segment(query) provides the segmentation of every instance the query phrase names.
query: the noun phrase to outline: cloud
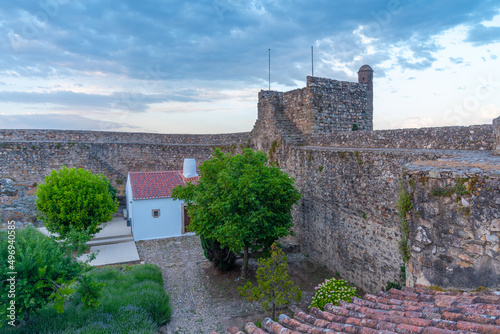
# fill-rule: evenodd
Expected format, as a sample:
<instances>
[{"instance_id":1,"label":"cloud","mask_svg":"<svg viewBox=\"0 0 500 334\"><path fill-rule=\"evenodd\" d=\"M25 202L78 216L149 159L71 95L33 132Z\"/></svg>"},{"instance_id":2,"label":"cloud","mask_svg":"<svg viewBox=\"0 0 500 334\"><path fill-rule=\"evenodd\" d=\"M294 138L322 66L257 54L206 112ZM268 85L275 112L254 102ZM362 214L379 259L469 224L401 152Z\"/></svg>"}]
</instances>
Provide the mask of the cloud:
<instances>
[{"instance_id":1,"label":"cloud","mask_svg":"<svg viewBox=\"0 0 500 334\"><path fill-rule=\"evenodd\" d=\"M4 115L0 114L0 128L7 129L61 129L84 130L122 130L131 128L131 126L122 123L106 121L101 121L77 115L51 114L30 114Z\"/></svg>"},{"instance_id":2,"label":"cloud","mask_svg":"<svg viewBox=\"0 0 500 334\"><path fill-rule=\"evenodd\" d=\"M5 102L28 104L50 104L67 107L78 108L91 108L103 110L106 109L124 109L135 112L143 112L148 110L151 104L173 101L180 102L199 102L204 101L196 96L197 92L194 90L185 90L178 93L174 92L169 94L146 94L134 91L128 92L116 92L110 95L106 95L79 93L68 91L59 91L42 93L34 92L0 91L0 101Z\"/></svg>"},{"instance_id":3,"label":"cloud","mask_svg":"<svg viewBox=\"0 0 500 334\"><path fill-rule=\"evenodd\" d=\"M500 27L487 27L481 24L477 24L468 33L467 41L472 43L473 45L477 46L489 44L495 42L500 42Z\"/></svg>"},{"instance_id":4,"label":"cloud","mask_svg":"<svg viewBox=\"0 0 500 334\"><path fill-rule=\"evenodd\" d=\"M462 57L449 57L449 60L453 63L458 64L462 64L464 62Z\"/></svg>"},{"instance_id":5,"label":"cloud","mask_svg":"<svg viewBox=\"0 0 500 334\"><path fill-rule=\"evenodd\" d=\"M387 59L381 51L376 58L367 51L368 45L351 33L365 26L365 33L375 40L379 50L384 51L392 45L407 43L417 58L426 58L428 62L399 62L410 69L423 69L436 60L431 57L437 46L426 43L431 37L459 24L474 26L468 37L476 43L485 43L496 40L495 35L500 36L496 28L484 27L480 23L493 17L500 4L487 1L430 2L423 6L420 2L359 0L341 4L328 1L320 1L314 4L296 0L283 3L270 0L240 1L230 0L178 1L169 0L144 3L137 1L124 1L117 5L113 2L101 1L74 2L47 1L60 4L52 8L40 5L47 2L14 2L1 7L0 15L5 18L4 28L6 32L0 38L0 52L5 60L0 63L0 71L14 71L21 76L72 76L76 72L98 72L142 79L147 73L147 66L161 68L162 80L194 79L244 81L251 84L258 84L267 78L267 48L273 49L272 61L275 81L290 85L309 74L310 46L319 41L332 39L335 43L324 49L326 53L335 52L339 60L351 60L358 56L360 65L371 59L373 67Z\"/></svg>"}]
</instances>

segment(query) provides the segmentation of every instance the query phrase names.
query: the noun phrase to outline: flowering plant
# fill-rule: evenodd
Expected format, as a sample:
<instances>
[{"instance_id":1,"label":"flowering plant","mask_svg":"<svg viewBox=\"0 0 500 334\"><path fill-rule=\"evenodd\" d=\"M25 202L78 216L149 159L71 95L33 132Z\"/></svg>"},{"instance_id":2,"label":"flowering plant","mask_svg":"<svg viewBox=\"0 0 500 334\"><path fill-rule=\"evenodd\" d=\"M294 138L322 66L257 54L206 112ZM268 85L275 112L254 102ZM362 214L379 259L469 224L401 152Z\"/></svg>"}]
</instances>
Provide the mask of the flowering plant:
<instances>
[{"instance_id":1,"label":"flowering plant","mask_svg":"<svg viewBox=\"0 0 500 334\"><path fill-rule=\"evenodd\" d=\"M333 278L326 280L315 288L316 291L311 303L310 307L315 307L323 310L324 306L328 303L330 303L337 306L341 299L342 300L349 302L351 301L351 297L355 296L356 288L349 286L343 279L337 280Z\"/></svg>"}]
</instances>

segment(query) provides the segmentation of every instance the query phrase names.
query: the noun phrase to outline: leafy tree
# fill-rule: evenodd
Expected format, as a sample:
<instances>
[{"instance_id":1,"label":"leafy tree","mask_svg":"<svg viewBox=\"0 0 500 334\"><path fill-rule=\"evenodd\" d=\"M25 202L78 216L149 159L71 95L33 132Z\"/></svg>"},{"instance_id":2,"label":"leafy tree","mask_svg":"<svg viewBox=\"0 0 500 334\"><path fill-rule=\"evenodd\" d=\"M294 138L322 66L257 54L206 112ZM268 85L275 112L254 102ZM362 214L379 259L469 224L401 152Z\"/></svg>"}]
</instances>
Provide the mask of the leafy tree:
<instances>
[{"instance_id":1,"label":"leafy tree","mask_svg":"<svg viewBox=\"0 0 500 334\"><path fill-rule=\"evenodd\" d=\"M191 218L190 228L205 239L214 240L220 243L222 248L227 248L236 253L244 252L244 264L242 268L242 277L246 277L248 262L249 251L268 250L272 243L279 238L291 234L292 221L291 210L293 205L297 203L300 198L300 194L294 186L293 180L275 165L267 166L267 157L262 151L255 152L250 149L243 149L243 153L235 155L223 154L219 149L215 149L212 159L204 162L200 167L201 175L197 186L190 182L186 187L176 187L171 194L174 199L183 199L187 204L188 212Z\"/></svg>"},{"instance_id":2,"label":"leafy tree","mask_svg":"<svg viewBox=\"0 0 500 334\"><path fill-rule=\"evenodd\" d=\"M258 259L257 284L254 288L250 281L243 287L238 288L241 296L247 297L249 301L260 301L266 312L270 309L272 310L272 319L275 319L275 315L276 309L290 304L292 300L300 301L302 298L302 293L300 289L295 286L288 273L287 257L279 247L274 244L271 247L271 256L266 259Z\"/></svg>"},{"instance_id":3,"label":"leafy tree","mask_svg":"<svg viewBox=\"0 0 500 334\"><path fill-rule=\"evenodd\" d=\"M64 301L74 292L75 282L80 281L80 291L85 307L95 307L99 306L100 291L103 286L87 276L86 272L89 268L86 264L77 262L68 250L51 238L46 236L32 228L28 228L21 230L10 230L0 232L0 261L0 307L1 327L7 323L17 324L21 321L29 319L30 314L42 308L52 301L57 311L62 313ZM16 310L12 310L12 301Z\"/></svg>"},{"instance_id":4,"label":"leafy tree","mask_svg":"<svg viewBox=\"0 0 500 334\"><path fill-rule=\"evenodd\" d=\"M45 182L38 186L36 204L40 219L44 221L45 225L49 231L60 234L60 238L65 238L75 231L81 236L85 235L88 240L100 230L99 225L112 219L112 214L117 211L118 204L116 199L112 194L108 179L103 175L94 175L88 170L72 168L68 169L64 165L59 171L54 170L45 178Z\"/></svg>"}]
</instances>

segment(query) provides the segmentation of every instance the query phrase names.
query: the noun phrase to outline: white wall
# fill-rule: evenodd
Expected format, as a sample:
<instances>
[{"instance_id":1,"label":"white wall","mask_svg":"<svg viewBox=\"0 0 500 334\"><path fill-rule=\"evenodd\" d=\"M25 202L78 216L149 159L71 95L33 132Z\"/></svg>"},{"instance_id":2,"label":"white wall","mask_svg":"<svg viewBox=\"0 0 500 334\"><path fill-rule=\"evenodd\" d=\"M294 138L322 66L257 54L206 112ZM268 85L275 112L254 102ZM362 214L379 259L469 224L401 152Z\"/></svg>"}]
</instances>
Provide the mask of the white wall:
<instances>
[{"instance_id":1,"label":"white wall","mask_svg":"<svg viewBox=\"0 0 500 334\"><path fill-rule=\"evenodd\" d=\"M178 236L182 235L182 215L181 207L182 201L176 200L169 198L165 198L161 199L133 200L131 207L132 227L135 241ZM152 209L160 209L160 216L157 218L153 218L152 213Z\"/></svg>"},{"instance_id":2,"label":"white wall","mask_svg":"<svg viewBox=\"0 0 500 334\"><path fill-rule=\"evenodd\" d=\"M132 192L130 180L130 175L127 179L126 186L126 196L127 214L127 218L132 218L133 216L133 208L131 203L132 201ZM133 225L132 228L132 233L134 232L133 229Z\"/></svg>"}]
</instances>

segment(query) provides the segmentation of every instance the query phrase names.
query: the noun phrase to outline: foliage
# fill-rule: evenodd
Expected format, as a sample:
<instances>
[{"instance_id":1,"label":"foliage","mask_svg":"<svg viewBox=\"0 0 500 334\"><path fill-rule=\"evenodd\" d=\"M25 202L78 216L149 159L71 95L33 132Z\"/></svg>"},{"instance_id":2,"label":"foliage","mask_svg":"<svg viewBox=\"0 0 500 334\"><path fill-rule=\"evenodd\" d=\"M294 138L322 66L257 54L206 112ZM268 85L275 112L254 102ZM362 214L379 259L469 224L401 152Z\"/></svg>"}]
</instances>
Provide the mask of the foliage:
<instances>
[{"instance_id":1,"label":"foliage","mask_svg":"<svg viewBox=\"0 0 500 334\"><path fill-rule=\"evenodd\" d=\"M200 235L201 244L204 252L205 257L210 261L214 263L217 268L221 270L226 271L230 270L233 266L236 256L236 254L227 248L221 248L220 243L216 240L211 239L207 239Z\"/></svg>"},{"instance_id":2,"label":"foliage","mask_svg":"<svg viewBox=\"0 0 500 334\"><path fill-rule=\"evenodd\" d=\"M453 194L462 195L466 195L470 194L465 185L458 182L455 186L442 188L438 187L433 188L430 193L431 196L440 197L449 197L453 195Z\"/></svg>"},{"instance_id":3,"label":"foliage","mask_svg":"<svg viewBox=\"0 0 500 334\"><path fill-rule=\"evenodd\" d=\"M396 282L389 281L386 285L385 290L388 291L393 288L399 290L401 290L402 286L400 283Z\"/></svg>"},{"instance_id":4,"label":"foliage","mask_svg":"<svg viewBox=\"0 0 500 334\"><path fill-rule=\"evenodd\" d=\"M329 303L336 305L342 300L349 302L351 301L351 297L355 296L356 288L349 286L343 279L337 280L335 278L331 278L326 280L315 288L316 291L311 303L310 307L315 307L319 309L323 310L325 305Z\"/></svg>"},{"instance_id":5,"label":"foliage","mask_svg":"<svg viewBox=\"0 0 500 334\"><path fill-rule=\"evenodd\" d=\"M187 209L191 218L190 228L204 238L218 241L222 248L227 248L236 253L244 251L244 263L241 276L245 276L248 260L248 251L268 250L272 243L279 238L291 234L292 221L291 208L300 198L300 194L294 186L293 180L276 166L267 166L267 156L262 152L254 152L250 149L244 149L241 155L223 154L219 149L215 149L212 159L204 162L200 167L201 175L197 186L191 183L184 187L180 186L175 188L172 193L173 199L183 199L187 204Z\"/></svg>"},{"instance_id":6,"label":"foliage","mask_svg":"<svg viewBox=\"0 0 500 334\"><path fill-rule=\"evenodd\" d=\"M112 186L110 182L108 182L108 190L111 195L114 201L115 197L116 199L117 190L116 188ZM116 180L117 184L122 184L117 182L122 180Z\"/></svg>"},{"instance_id":7,"label":"foliage","mask_svg":"<svg viewBox=\"0 0 500 334\"><path fill-rule=\"evenodd\" d=\"M400 179L399 186L399 193L397 201L396 206L400 220L400 228L402 236L399 246L400 250L402 253L403 260L406 264L408 262L410 255L408 245L409 233L410 233L408 220L407 222L406 218L406 214L412 209L413 205L409 194L406 190L404 186L404 182Z\"/></svg>"},{"instance_id":8,"label":"foliage","mask_svg":"<svg viewBox=\"0 0 500 334\"><path fill-rule=\"evenodd\" d=\"M401 267L400 265L400 282L396 282L388 281L386 285L386 291L388 291L392 288L394 288L398 290L401 290L402 286L405 286L406 282L406 265L402 265Z\"/></svg>"},{"instance_id":9,"label":"foliage","mask_svg":"<svg viewBox=\"0 0 500 334\"><path fill-rule=\"evenodd\" d=\"M10 285L8 272L15 272L15 289L16 323L28 319L32 313L44 307L51 302L58 312L63 312L63 304L74 291L74 281L83 279L86 269L85 265L76 261L66 249L55 241L32 228L15 231L15 239L8 239L8 232L0 232L0 258L7 259L10 250L14 252L13 262L5 261L0 261L0 270L1 274L0 281L0 316L5 320L7 312L6 308L11 299L8 294ZM86 284L93 294L83 293L86 306L91 307L96 306L95 298L99 292L99 288L92 280L84 279ZM9 240L15 240L11 244Z\"/></svg>"},{"instance_id":10,"label":"foliage","mask_svg":"<svg viewBox=\"0 0 500 334\"><path fill-rule=\"evenodd\" d=\"M68 333L92 334L139 333L150 334L157 333L160 326L169 320L171 311L169 304L169 298L163 288L163 282L160 269L156 265L146 264L142 265L105 267L100 269L94 269L88 272L88 276L100 284L104 284L102 291L102 296L98 301L102 304L96 309L86 309L79 294L75 294L65 305L66 311L60 315L52 308L47 307L42 310L27 323L12 330L7 333Z\"/></svg>"},{"instance_id":11,"label":"foliage","mask_svg":"<svg viewBox=\"0 0 500 334\"><path fill-rule=\"evenodd\" d=\"M271 247L271 256L266 259L258 259L257 284L254 288L250 281L243 287L238 288L241 296L245 296L250 301L261 301L261 304L266 311L272 310L272 319L275 319L275 313L276 309L290 304L292 300L300 301L302 298L302 292L294 283L290 278L288 271L287 257L279 247L274 244Z\"/></svg>"},{"instance_id":12,"label":"foliage","mask_svg":"<svg viewBox=\"0 0 500 334\"><path fill-rule=\"evenodd\" d=\"M357 131L359 128L360 127L356 124L353 124L352 127L352 131Z\"/></svg>"},{"instance_id":13,"label":"foliage","mask_svg":"<svg viewBox=\"0 0 500 334\"><path fill-rule=\"evenodd\" d=\"M95 175L85 169L67 168L63 166L59 171L54 170L45 178L45 182L39 185L36 195L36 206L40 217L49 231L60 234L60 238L66 238L70 231L86 233L90 238L100 230L99 225L112 219L113 213L117 210L118 204L116 199L112 195L112 188L104 175Z\"/></svg>"}]
</instances>

